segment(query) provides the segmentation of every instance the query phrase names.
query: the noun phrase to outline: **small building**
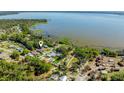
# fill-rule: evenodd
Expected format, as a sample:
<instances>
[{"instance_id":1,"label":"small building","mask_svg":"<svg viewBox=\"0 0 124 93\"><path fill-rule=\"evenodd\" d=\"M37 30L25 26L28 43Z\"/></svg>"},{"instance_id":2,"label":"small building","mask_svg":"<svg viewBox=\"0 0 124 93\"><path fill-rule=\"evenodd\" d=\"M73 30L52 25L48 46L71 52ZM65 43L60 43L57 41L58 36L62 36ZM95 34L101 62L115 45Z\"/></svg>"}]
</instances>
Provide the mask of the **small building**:
<instances>
[{"instance_id":1,"label":"small building","mask_svg":"<svg viewBox=\"0 0 124 93\"><path fill-rule=\"evenodd\" d=\"M16 48L14 45L10 45L9 48L14 49Z\"/></svg>"},{"instance_id":2,"label":"small building","mask_svg":"<svg viewBox=\"0 0 124 93\"><path fill-rule=\"evenodd\" d=\"M32 53L29 53L25 55L28 56L26 55L33 57L33 54Z\"/></svg>"},{"instance_id":3,"label":"small building","mask_svg":"<svg viewBox=\"0 0 124 93\"><path fill-rule=\"evenodd\" d=\"M23 52L23 49L21 48L16 48L17 51L22 52Z\"/></svg>"},{"instance_id":4,"label":"small building","mask_svg":"<svg viewBox=\"0 0 124 93\"><path fill-rule=\"evenodd\" d=\"M56 82L59 78L59 75L55 74L54 74L50 77L52 80L56 80Z\"/></svg>"},{"instance_id":5,"label":"small building","mask_svg":"<svg viewBox=\"0 0 124 93\"><path fill-rule=\"evenodd\" d=\"M39 54L35 51L32 51L31 54L33 55L37 55Z\"/></svg>"},{"instance_id":6,"label":"small building","mask_svg":"<svg viewBox=\"0 0 124 93\"><path fill-rule=\"evenodd\" d=\"M58 79L61 81L67 81L67 76L63 76Z\"/></svg>"},{"instance_id":7,"label":"small building","mask_svg":"<svg viewBox=\"0 0 124 93\"><path fill-rule=\"evenodd\" d=\"M43 53L43 49L36 49L36 51L41 53L42 51Z\"/></svg>"},{"instance_id":8,"label":"small building","mask_svg":"<svg viewBox=\"0 0 124 93\"><path fill-rule=\"evenodd\" d=\"M56 56L56 53L55 52L51 52L49 55L49 56L54 57Z\"/></svg>"},{"instance_id":9,"label":"small building","mask_svg":"<svg viewBox=\"0 0 124 93\"><path fill-rule=\"evenodd\" d=\"M47 45L43 45L44 48L48 48L48 46Z\"/></svg>"},{"instance_id":10,"label":"small building","mask_svg":"<svg viewBox=\"0 0 124 93\"><path fill-rule=\"evenodd\" d=\"M56 53L56 56L61 56L63 54L60 53Z\"/></svg>"},{"instance_id":11,"label":"small building","mask_svg":"<svg viewBox=\"0 0 124 93\"><path fill-rule=\"evenodd\" d=\"M50 57L60 56L61 54L60 53L50 52L51 53L47 55Z\"/></svg>"},{"instance_id":12,"label":"small building","mask_svg":"<svg viewBox=\"0 0 124 93\"><path fill-rule=\"evenodd\" d=\"M107 60L110 62L114 62L114 60L112 59Z\"/></svg>"},{"instance_id":13,"label":"small building","mask_svg":"<svg viewBox=\"0 0 124 93\"><path fill-rule=\"evenodd\" d=\"M107 69L103 66L99 66L98 69L99 71Z\"/></svg>"}]
</instances>

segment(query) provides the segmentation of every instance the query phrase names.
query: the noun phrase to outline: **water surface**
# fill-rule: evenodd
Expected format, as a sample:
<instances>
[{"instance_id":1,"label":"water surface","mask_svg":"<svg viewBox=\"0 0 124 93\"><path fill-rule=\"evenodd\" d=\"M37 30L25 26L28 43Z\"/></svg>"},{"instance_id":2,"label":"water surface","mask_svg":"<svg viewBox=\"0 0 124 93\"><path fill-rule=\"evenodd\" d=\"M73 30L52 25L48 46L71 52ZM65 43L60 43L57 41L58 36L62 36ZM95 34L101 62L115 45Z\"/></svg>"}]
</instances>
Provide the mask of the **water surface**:
<instances>
[{"instance_id":1,"label":"water surface","mask_svg":"<svg viewBox=\"0 0 124 93\"><path fill-rule=\"evenodd\" d=\"M113 47L124 48L124 15L120 15L103 13L75 13L53 12L21 12L21 13L10 15L4 15L0 16L0 19L48 19L48 24L40 24L35 27L35 29L42 29L45 33L58 37L67 37L74 41L77 44L81 45L98 46Z\"/></svg>"}]
</instances>

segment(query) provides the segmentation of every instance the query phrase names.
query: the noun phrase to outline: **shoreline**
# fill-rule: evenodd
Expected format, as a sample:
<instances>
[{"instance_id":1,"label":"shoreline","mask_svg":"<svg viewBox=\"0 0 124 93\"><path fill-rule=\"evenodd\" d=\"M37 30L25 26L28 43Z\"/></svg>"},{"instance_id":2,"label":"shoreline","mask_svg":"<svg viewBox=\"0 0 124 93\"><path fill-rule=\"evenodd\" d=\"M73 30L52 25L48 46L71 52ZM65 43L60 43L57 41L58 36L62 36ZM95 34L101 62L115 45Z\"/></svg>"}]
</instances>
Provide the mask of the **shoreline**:
<instances>
[{"instance_id":1,"label":"shoreline","mask_svg":"<svg viewBox=\"0 0 124 93\"><path fill-rule=\"evenodd\" d=\"M41 80L39 81L46 80L56 80L54 77L58 76L57 77L57 80L61 80L63 78L61 77L66 77L66 80L70 80L72 81L77 78L75 78L76 74L88 75L92 74L89 77L93 80L97 80L97 78L93 79L91 78L95 75L99 74L100 77L102 72L103 71L96 69L99 68L100 70L102 65L102 69L108 71L112 73L111 69L120 70L122 68L124 68L124 63L120 61L123 54L124 56L124 51L118 52L108 48L101 48L101 50L97 48L93 48L93 46L89 46L81 47L77 46L77 44L71 44L74 43L74 42L66 38L62 38L58 39L54 37L55 38L54 40L52 36L47 36L45 37L40 31L34 30L37 33L32 33L30 29L31 26L42 22L36 21L28 21L28 23L26 19L26 21L16 21L14 24L10 21L3 22L3 28L8 31L14 31L11 33L5 33L1 35L0 36L0 46L3 48L0 48L0 66L6 66L6 68L2 68L2 70L6 72L9 68L12 72L18 76L14 76L14 78L11 78L11 73L8 72L7 75L3 71L3 75L0 79L1 80L3 80L3 76L5 80L31 80L29 81L36 80ZM84 66L84 73L80 72L81 66ZM39 41L41 41L42 39L43 45L41 46L39 45ZM117 69L119 63L120 67ZM11 66L15 68L12 70ZM96 73L92 71L97 70ZM106 68L107 64L109 69ZM110 60L112 64L108 64L110 63ZM21 74L16 74L19 72ZM116 59L119 58L119 61ZM84 79L82 80L85 80L85 76ZM4 24L7 23L9 24Z\"/></svg>"}]
</instances>

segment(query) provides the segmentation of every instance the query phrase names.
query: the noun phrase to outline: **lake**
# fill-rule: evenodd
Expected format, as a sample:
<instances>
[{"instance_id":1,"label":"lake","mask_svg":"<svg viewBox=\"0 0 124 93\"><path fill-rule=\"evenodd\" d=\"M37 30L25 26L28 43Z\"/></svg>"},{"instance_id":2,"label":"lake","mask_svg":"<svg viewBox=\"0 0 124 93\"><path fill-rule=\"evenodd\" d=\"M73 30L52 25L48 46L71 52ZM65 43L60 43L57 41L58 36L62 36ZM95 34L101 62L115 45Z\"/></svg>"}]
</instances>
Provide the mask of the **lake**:
<instances>
[{"instance_id":1,"label":"lake","mask_svg":"<svg viewBox=\"0 0 124 93\"><path fill-rule=\"evenodd\" d=\"M44 31L45 33L56 37L59 38L65 37L70 39L78 45L86 46L86 45L90 46L103 47L101 46L107 47L120 48L124 48L124 15L113 14L109 13L82 13L74 12L69 13L65 12L19 12L21 13L6 15L2 15L1 14L0 19L46 19L48 20L48 24L40 24L36 25L34 29L40 29Z\"/></svg>"}]
</instances>

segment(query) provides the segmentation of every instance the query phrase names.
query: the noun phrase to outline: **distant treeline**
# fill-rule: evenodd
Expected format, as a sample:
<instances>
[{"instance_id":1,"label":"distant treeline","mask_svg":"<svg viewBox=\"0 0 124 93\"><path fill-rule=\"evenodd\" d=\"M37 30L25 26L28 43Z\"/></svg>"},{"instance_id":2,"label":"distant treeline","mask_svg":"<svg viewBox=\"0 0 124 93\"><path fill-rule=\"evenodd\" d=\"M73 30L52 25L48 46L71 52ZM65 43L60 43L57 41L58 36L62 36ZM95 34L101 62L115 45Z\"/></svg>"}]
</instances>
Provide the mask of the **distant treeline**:
<instances>
[{"instance_id":1,"label":"distant treeline","mask_svg":"<svg viewBox=\"0 0 124 93\"><path fill-rule=\"evenodd\" d=\"M14 11L0 11L0 15L7 15L14 14L18 14L20 12Z\"/></svg>"},{"instance_id":2,"label":"distant treeline","mask_svg":"<svg viewBox=\"0 0 124 93\"><path fill-rule=\"evenodd\" d=\"M0 29L5 29L13 27L11 26L23 25L24 24L28 26L31 26L38 23L44 23L45 22L46 24L47 20L45 19L0 19Z\"/></svg>"},{"instance_id":3,"label":"distant treeline","mask_svg":"<svg viewBox=\"0 0 124 93\"><path fill-rule=\"evenodd\" d=\"M124 15L124 11L0 11L0 15L5 15L16 14L24 12L37 12L35 13L40 12L42 13L43 12L50 12L63 13L93 13L106 14L111 14Z\"/></svg>"}]
</instances>

